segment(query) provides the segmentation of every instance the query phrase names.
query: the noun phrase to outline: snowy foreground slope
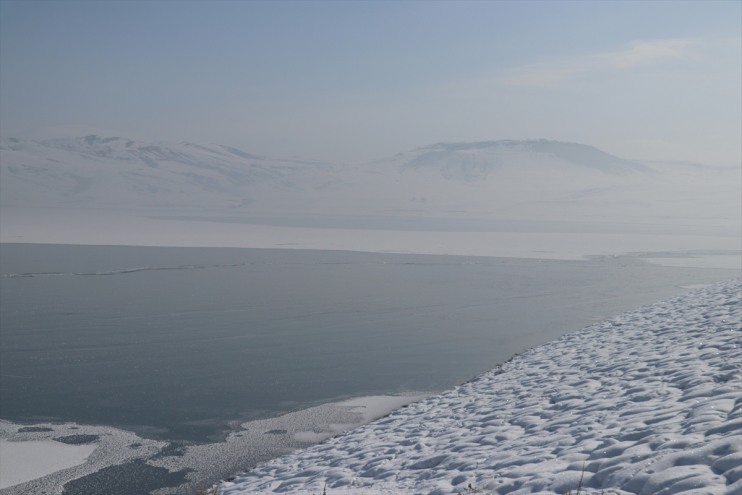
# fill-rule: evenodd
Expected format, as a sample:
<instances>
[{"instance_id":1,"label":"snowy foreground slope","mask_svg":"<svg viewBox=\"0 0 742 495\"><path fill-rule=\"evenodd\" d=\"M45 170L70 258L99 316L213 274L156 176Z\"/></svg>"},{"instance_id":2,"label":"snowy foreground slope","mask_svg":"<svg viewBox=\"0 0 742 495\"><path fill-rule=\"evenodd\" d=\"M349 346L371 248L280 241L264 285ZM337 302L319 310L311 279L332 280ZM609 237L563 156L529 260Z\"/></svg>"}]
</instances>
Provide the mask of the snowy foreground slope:
<instances>
[{"instance_id":1,"label":"snowy foreground slope","mask_svg":"<svg viewBox=\"0 0 742 495\"><path fill-rule=\"evenodd\" d=\"M326 483L327 494L458 493L574 493L582 479L582 493L633 494L742 494L742 280L694 291L605 321L523 353L489 373L448 392L409 406L387 417L319 445L270 462L221 485L220 495L264 493L322 493Z\"/></svg>"}]
</instances>

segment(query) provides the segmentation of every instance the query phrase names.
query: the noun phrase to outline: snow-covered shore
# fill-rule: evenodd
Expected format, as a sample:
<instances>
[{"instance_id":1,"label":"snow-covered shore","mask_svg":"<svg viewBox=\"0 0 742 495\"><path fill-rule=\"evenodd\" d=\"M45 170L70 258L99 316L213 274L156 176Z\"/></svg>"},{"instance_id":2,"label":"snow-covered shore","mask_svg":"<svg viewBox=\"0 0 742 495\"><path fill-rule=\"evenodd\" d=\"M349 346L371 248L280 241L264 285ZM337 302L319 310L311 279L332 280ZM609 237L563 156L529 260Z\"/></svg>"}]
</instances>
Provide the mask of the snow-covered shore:
<instances>
[{"instance_id":1,"label":"snow-covered shore","mask_svg":"<svg viewBox=\"0 0 742 495\"><path fill-rule=\"evenodd\" d=\"M381 494L406 493L573 493L582 482L583 493L632 494L742 494L742 280L704 288L612 318L521 354L496 369L450 391L403 408L389 416L321 444L266 463L219 486L220 495L275 493Z\"/></svg>"}]
</instances>

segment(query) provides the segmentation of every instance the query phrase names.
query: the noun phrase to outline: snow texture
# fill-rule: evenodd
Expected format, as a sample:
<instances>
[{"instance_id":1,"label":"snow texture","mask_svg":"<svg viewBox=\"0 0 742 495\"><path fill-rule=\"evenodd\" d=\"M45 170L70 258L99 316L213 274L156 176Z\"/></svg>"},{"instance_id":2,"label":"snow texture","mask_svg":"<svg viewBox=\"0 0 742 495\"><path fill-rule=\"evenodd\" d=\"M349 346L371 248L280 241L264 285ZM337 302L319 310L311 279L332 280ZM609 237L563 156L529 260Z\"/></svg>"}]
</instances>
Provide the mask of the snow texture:
<instances>
[{"instance_id":1,"label":"snow texture","mask_svg":"<svg viewBox=\"0 0 742 495\"><path fill-rule=\"evenodd\" d=\"M575 492L581 483L582 493L665 495L680 493L742 495L742 281L738 280L702 289L607 320L521 354L496 369L441 395L430 397L379 420L311 448L266 463L220 486L220 495L266 493L317 493L340 494L422 493L433 494L478 493L513 494Z\"/></svg>"}]
</instances>

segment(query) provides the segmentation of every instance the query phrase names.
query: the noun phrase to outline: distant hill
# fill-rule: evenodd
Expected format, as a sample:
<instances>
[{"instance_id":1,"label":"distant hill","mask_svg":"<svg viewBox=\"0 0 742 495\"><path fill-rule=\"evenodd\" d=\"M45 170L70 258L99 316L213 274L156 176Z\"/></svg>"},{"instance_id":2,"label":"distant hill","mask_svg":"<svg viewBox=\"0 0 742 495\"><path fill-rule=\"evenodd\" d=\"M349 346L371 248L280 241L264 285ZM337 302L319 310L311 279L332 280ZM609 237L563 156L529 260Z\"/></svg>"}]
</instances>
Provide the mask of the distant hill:
<instances>
[{"instance_id":1,"label":"distant hill","mask_svg":"<svg viewBox=\"0 0 742 495\"><path fill-rule=\"evenodd\" d=\"M695 164L645 163L619 158L589 145L546 140L501 140L465 143L438 143L418 148L377 161L356 166L262 156L231 147L211 144L153 142L91 133L86 136L28 140L12 138L0 140L0 203L4 209L95 210L99 212L134 211L139 215L166 217L210 215L247 221L277 221L277 217L301 218L301 225L316 225L318 217L328 219L321 225L388 227L390 218L420 219L401 223L406 227L425 224L430 229L441 228L423 218L448 219L445 229L454 229L468 219L495 219L499 221L592 222L715 224L734 225L739 215L739 173Z\"/></svg>"},{"instance_id":2,"label":"distant hill","mask_svg":"<svg viewBox=\"0 0 742 495\"><path fill-rule=\"evenodd\" d=\"M305 171L319 173L332 167L318 162L261 157L227 146L198 144L186 142L171 144L137 141L125 138L88 135L83 137L28 141L11 138L0 141L2 185L0 200L5 205L66 205L100 207L234 207L249 203L251 187L267 181L277 188L292 187L291 177Z\"/></svg>"},{"instance_id":3,"label":"distant hill","mask_svg":"<svg viewBox=\"0 0 742 495\"><path fill-rule=\"evenodd\" d=\"M523 167L551 160L557 165L570 165L611 174L624 174L651 171L648 167L640 163L619 158L587 145L546 140L542 139L522 141L506 140L465 143L439 143L417 149L399 156L404 162L401 166L405 169L435 169L443 176L450 179L468 181L485 179L500 168L519 166Z\"/></svg>"}]
</instances>

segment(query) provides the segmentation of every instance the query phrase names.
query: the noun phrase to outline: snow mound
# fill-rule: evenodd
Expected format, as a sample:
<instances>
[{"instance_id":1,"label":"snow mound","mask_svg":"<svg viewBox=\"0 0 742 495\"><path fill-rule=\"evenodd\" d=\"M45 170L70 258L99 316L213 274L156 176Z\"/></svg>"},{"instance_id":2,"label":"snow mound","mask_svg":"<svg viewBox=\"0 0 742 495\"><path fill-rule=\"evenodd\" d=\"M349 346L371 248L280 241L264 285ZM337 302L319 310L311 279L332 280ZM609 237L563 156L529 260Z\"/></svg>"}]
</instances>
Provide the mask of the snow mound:
<instances>
[{"instance_id":1,"label":"snow mound","mask_svg":"<svg viewBox=\"0 0 742 495\"><path fill-rule=\"evenodd\" d=\"M574 492L581 483L582 493L670 495L682 493L742 494L742 280L702 289L604 321L519 355L497 369L441 395L431 397L363 427L319 445L264 464L220 486L220 495L267 493L322 493L325 486L328 494L426 493L431 494L480 493L513 494Z\"/></svg>"}]
</instances>

